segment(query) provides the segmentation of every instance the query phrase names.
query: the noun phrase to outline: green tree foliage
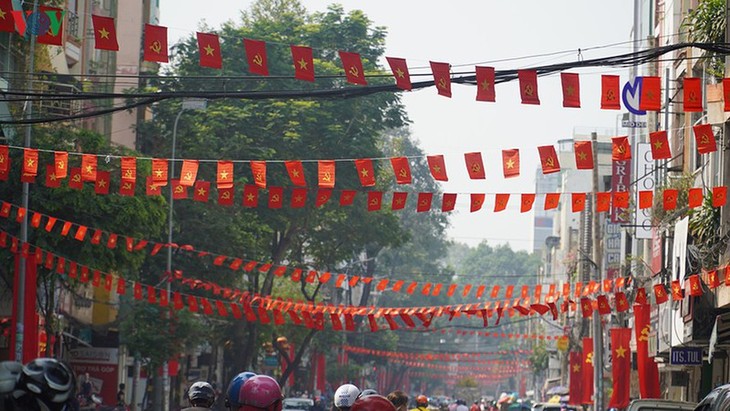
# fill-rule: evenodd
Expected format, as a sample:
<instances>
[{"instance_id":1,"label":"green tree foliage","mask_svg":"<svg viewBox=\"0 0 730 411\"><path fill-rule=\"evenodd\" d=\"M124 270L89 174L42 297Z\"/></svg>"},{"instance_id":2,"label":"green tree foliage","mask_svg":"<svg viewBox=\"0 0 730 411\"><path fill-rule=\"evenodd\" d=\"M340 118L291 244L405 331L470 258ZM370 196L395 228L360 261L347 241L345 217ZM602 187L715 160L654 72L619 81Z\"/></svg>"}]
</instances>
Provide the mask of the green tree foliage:
<instances>
[{"instance_id":1,"label":"green tree foliage","mask_svg":"<svg viewBox=\"0 0 730 411\"><path fill-rule=\"evenodd\" d=\"M725 43L726 19L726 0L700 0L696 8L692 9L683 22L681 28L689 33L689 40L693 42L712 43ZM710 60L708 70L714 76L719 79L724 77L724 57L711 56Z\"/></svg>"}]
</instances>

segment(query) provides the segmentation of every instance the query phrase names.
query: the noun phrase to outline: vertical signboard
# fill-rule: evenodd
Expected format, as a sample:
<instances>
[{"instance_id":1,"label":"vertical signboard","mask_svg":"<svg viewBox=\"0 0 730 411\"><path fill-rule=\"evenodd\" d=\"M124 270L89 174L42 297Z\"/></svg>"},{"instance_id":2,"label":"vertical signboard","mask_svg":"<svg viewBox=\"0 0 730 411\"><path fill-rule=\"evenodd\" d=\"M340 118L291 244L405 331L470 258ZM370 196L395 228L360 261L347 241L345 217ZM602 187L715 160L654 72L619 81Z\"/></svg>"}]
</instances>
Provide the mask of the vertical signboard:
<instances>
[{"instance_id":1,"label":"vertical signboard","mask_svg":"<svg viewBox=\"0 0 730 411\"><path fill-rule=\"evenodd\" d=\"M119 359L118 358L118 349L114 348L79 348L70 350L70 364L79 381L84 379L87 372L93 387L92 391L99 394L102 397L104 404L115 404L116 400Z\"/></svg>"},{"instance_id":2,"label":"vertical signboard","mask_svg":"<svg viewBox=\"0 0 730 411\"><path fill-rule=\"evenodd\" d=\"M656 187L656 180L654 170L655 169L651 154L651 147L650 143L637 143L637 150L636 187L634 204L639 204L638 197L640 191L654 191ZM641 209L637 208L634 216L635 234L635 238L640 239L652 239L652 223L651 208Z\"/></svg>"},{"instance_id":3,"label":"vertical signboard","mask_svg":"<svg viewBox=\"0 0 730 411\"><path fill-rule=\"evenodd\" d=\"M606 274L606 279L615 279L620 275L621 261L621 225L610 222L607 218L605 221L604 234L604 252L605 254L603 270Z\"/></svg>"},{"instance_id":4,"label":"vertical signboard","mask_svg":"<svg viewBox=\"0 0 730 411\"><path fill-rule=\"evenodd\" d=\"M612 168L611 189L613 193L620 192L625 192L630 190L631 174L631 160L623 160L621 161L612 161ZM616 208L612 206L611 211L611 222L616 223L627 223L629 220L629 210L622 208Z\"/></svg>"}]
</instances>

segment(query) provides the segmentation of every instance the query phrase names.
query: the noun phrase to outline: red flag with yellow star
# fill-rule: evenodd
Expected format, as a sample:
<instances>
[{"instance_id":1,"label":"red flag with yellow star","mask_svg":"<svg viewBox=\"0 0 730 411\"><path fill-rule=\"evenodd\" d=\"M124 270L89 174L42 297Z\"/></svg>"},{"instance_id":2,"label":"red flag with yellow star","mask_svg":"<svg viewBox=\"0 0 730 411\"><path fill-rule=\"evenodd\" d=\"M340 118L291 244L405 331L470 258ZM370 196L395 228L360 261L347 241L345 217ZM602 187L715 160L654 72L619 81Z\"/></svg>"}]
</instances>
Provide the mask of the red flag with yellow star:
<instances>
[{"instance_id":1,"label":"red flag with yellow star","mask_svg":"<svg viewBox=\"0 0 730 411\"><path fill-rule=\"evenodd\" d=\"M406 192L393 192L392 198L391 209L394 210L400 210L404 208L407 200L407 197L408 193Z\"/></svg>"},{"instance_id":2,"label":"red flag with yellow star","mask_svg":"<svg viewBox=\"0 0 730 411\"><path fill-rule=\"evenodd\" d=\"M145 24L144 37L144 48L143 61L166 63L168 62L167 31L167 27L148 24Z\"/></svg>"},{"instance_id":3,"label":"red flag with yellow star","mask_svg":"<svg viewBox=\"0 0 730 411\"><path fill-rule=\"evenodd\" d=\"M663 191L663 210L672 210L676 209L677 203L678 193L678 189L672 189L668 188Z\"/></svg>"},{"instance_id":4,"label":"red flag with yellow star","mask_svg":"<svg viewBox=\"0 0 730 411\"><path fill-rule=\"evenodd\" d=\"M154 180L151 176L147 176L146 181L146 195L149 196L161 195L162 193L160 187Z\"/></svg>"},{"instance_id":5,"label":"red flag with yellow star","mask_svg":"<svg viewBox=\"0 0 730 411\"><path fill-rule=\"evenodd\" d=\"M717 270L712 270L707 273L708 279L707 285L709 289L716 289L720 284L719 276Z\"/></svg>"},{"instance_id":6,"label":"red flag with yellow star","mask_svg":"<svg viewBox=\"0 0 730 411\"><path fill-rule=\"evenodd\" d=\"M474 212L479 211L482 207L485 198L485 194L481 193L472 193L470 197L470 212Z\"/></svg>"},{"instance_id":7,"label":"red flag with yellow star","mask_svg":"<svg viewBox=\"0 0 730 411\"><path fill-rule=\"evenodd\" d=\"M683 291L682 286L679 280L673 280L671 283L672 300L675 301L679 301L683 300L684 296L684 292Z\"/></svg>"},{"instance_id":8,"label":"red flag with yellow star","mask_svg":"<svg viewBox=\"0 0 730 411\"><path fill-rule=\"evenodd\" d=\"M411 172L409 163L408 158L404 157L394 157L390 159L390 160L396 179L397 184L410 184L412 181Z\"/></svg>"},{"instance_id":9,"label":"red flag with yellow star","mask_svg":"<svg viewBox=\"0 0 730 411\"><path fill-rule=\"evenodd\" d=\"M8 32L12 33L15 32L15 26L13 12L12 0L0 0L0 32Z\"/></svg>"},{"instance_id":10,"label":"red flag with yellow star","mask_svg":"<svg viewBox=\"0 0 730 411\"><path fill-rule=\"evenodd\" d=\"M340 198L339 202L340 206L347 206L352 205L353 202L356 194L356 190L342 190L340 194Z\"/></svg>"},{"instance_id":11,"label":"red flag with yellow star","mask_svg":"<svg viewBox=\"0 0 730 411\"><path fill-rule=\"evenodd\" d=\"M726 205L727 199L727 186L719 186L713 187L712 194L712 205L716 208L721 207Z\"/></svg>"},{"instance_id":12,"label":"red flag with yellow star","mask_svg":"<svg viewBox=\"0 0 730 411\"><path fill-rule=\"evenodd\" d=\"M290 202L290 207L294 209L297 208L302 208L306 205L307 193L307 188L294 188L291 195Z\"/></svg>"},{"instance_id":13,"label":"red flag with yellow star","mask_svg":"<svg viewBox=\"0 0 730 411\"><path fill-rule=\"evenodd\" d=\"M38 149L24 148L24 154L22 172L23 176L33 177L37 176L38 170Z\"/></svg>"},{"instance_id":14,"label":"red flag with yellow star","mask_svg":"<svg viewBox=\"0 0 730 411\"><path fill-rule=\"evenodd\" d=\"M624 292L616 292L615 294L614 292L615 303L617 312L624 312L628 310L629 308L628 298Z\"/></svg>"},{"instance_id":15,"label":"red flag with yellow star","mask_svg":"<svg viewBox=\"0 0 730 411\"><path fill-rule=\"evenodd\" d=\"M55 171L55 166L47 163L46 168L46 178L45 183L47 187L52 188L56 188L60 187L61 179L57 178Z\"/></svg>"},{"instance_id":16,"label":"red flag with yellow star","mask_svg":"<svg viewBox=\"0 0 730 411\"><path fill-rule=\"evenodd\" d=\"M464 153L465 162L470 179L485 179L485 172L481 154L480 152L474 152L470 153Z\"/></svg>"},{"instance_id":17,"label":"red flag with yellow star","mask_svg":"<svg viewBox=\"0 0 730 411\"><path fill-rule=\"evenodd\" d=\"M653 132L649 134L652 156L653 160L667 159L671 159L671 153L666 130L661 131Z\"/></svg>"},{"instance_id":18,"label":"red flag with yellow star","mask_svg":"<svg viewBox=\"0 0 730 411\"><path fill-rule=\"evenodd\" d=\"M397 87L403 90L411 90L412 86L406 60L402 58L386 57L386 59L390 67L396 82Z\"/></svg>"},{"instance_id":19,"label":"red flag with yellow star","mask_svg":"<svg viewBox=\"0 0 730 411\"><path fill-rule=\"evenodd\" d=\"M371 159L356 159L355 164L356 170L362 186L367 187L374 186L376 181L374 169L373 164Z\"/></svg>"},{"instance_id":20,"label":"red flag with yellow star","mask_svg":"<svg viewBox=\"0 0 730 411\"><path fill-rule=\"evenodd\" d=\"M0 174L5 174L6 176L9 171L10 167L9 162L10 164L9 147L6 145L0 145Z\"/></svg>"},{"instance_id":21,"label":"red flag with yellow star","mask_svg":"<svg viewBox=\"0 0 730 411\"><path fill-rule=\"evenodd\" d=\"M209 200L211 183L207 181L196 181L196 182L193 188L194 192L193 193L193 200L200 202L208 202Z\"/></svg>"},{"instance_id":22,"label":"red flag with yellow star","mask_svg":"<svg viewBox=\"0 0 730 411\"><path fill-rule=\"evenodd\" d=\"M440 181L448 181L448 177L446 172L445 163L443 155L431 155L427 156L427 160L431 174L435 180Z\"/></svg>"},{"instance_id":23,"label":"red flag with yellow star","mask_svg":"<svg viewBox=\"0 0 730 411\"><path fill-rule=\"evenodd\" d=\"M227 189L233 187L233 170L234 166L232 161L224 161L222 160L217 162L217 185L218 189Z\"/></svg>"},{"instance_id":24,"label":"red flag with yellow star","mask_svg":"<svg viewBox=\"0 0 730 411\"><path fill-rule=\"evenodd\" d=\"M586 297L582 297L580 301L581 307L582 317L588 319L586 318L591 318L593 312L593 308L592 301L590 298Z\"/></svg>"},{"instance_id":25,"label":"red flag with yellow star","mask_svg":"<svg viewBox=\"0 0 730 411\"><path fill-rule=\"evenodd\" d=\"M639 106L639 110L656 111L661 110L662 101L661 100L661 81L660 77L654 76L644 76L642 79Z\"/></svg>"},{"instance_id":26,"label":"red flag with yellow star","mask_svg":"<svg viewBox=\"0 0 730 411\"><path fill-rule=\"evenodd\" d=\"M582 356L583 365L582 370L582 403L593 403L594 383L594 363L593 358L594 354L593 343L593 339L585 336L582 340L583 347Z\"/></svg>"},{"instance_id":27,"label":"red flag with yellow star","mask_svg":"<svg viewBox=\"0 0 730 411\"><path fill-rule=\"evenodd\" d=\"M351 52L339 51L339 54L345 74L348 83L362 85L368 85L364 75L364 71L360 54Z\"/></svg>"},{"instance_id":28,"label":"red flag with yellow star","mask_svg":"<svg viewBox=\"0 0 730 411\"><path fill-rule=\"evenodd\" d=\"M540 103L537 84L537 72L534 70L518 70L518 77L520 93L522 104L530 104L539 105Z\"/></svg>"},{"instance_id":29,"label":"red flag with yellow star","mask_svg":"<svg viewBox=\"0 0 730 411\"><path fill-rule=\"evenodd\" d=\"M579 351L571 351L569 354L570 362L569 400L570 405L582 405L582 394L583 390L582 386L583 378L582 372L583 364L583 354Z\"/></svg>"},{"instance_id":30,"label":"red flag with yellow star","mask_svg":"<svg viewBox=\"0 0 730 411\"><path fill-rule=\"evenodd\" d=\"M335 162L332 160L318 160L318 184L320 188L334 188L335 184ZM410 178L410 171L409 176Z\"/></svg>"},{"instance_id":31,"label":"red flag with yellow star","mask_svg":"<svg viewBox=\"0 0 730 411\"><path fill-rule=\"evenodd\" d=\"M82 157L81 167L82 175L82 181L95 181L97 172L97 156L90 154L83 154Z\"/></svg>"},{"instance_id":32,"label":"red flag with yellow star","mask_svg":"<svg viewBox=\"0 0 730 411\"><path fill-rule=\"evenodd\" d=\"M623 136L619 137L612 137L612 161L620 161L627 160L631 159L631 150L629 141L627 136Z\"/></svg>"},{"instance_id":33,"label":"red flag with yellow star","mask_svg":"<svg viewBox=\"0 0 730 411\"><path fill-rule=\"evenodd\" d=\"M268 76L269 74L267 59L266 45L265 41L249 39L244 38L243 40L245 51L250 73L264 76Z\"/></svg>"},{"instance_id":34,"label":"red flag with yellow star","mask_svg":"<svg viewBox=\"0 0 730 411\"><path fill-rule=\"evenodd\" d=\"M477 91L476 101L494 102L496 100L495 85L495 71L494 67L486 67L476 66L475 68Z\"/></svg>"},{"instance_id":35,"label":"red flag with yellow star","mask_svg":"<svg viewBox=\"0 0 730 411\"><path fill-rule=\"evenodd\" d=\"M301 161L295 160L291 161L285 161L285 165L288 174L291 180L293 185L302 187L306 186L306 179L305 179L303 166Z\"/></svg>"},{"instance_id":36,"label":"red flag with yellow star","mask_svg":"<svg viewBox=\"0 0 730 411\"><path fill-rule=\"evenodd\" d=\"M313 56L312 48L304 46L299 46L291 45L291 51L295 72L295 78L300 80L313 82L315 78Z\"/></svg>"},{"instance_id":37,"label":"red flag with yellow star","mask_svg":"<svg viewBox=\"0 0 730 411\"><path fill-rule=\"evenodd\" d=\"M218 34L197 32L197 39L199 51L199 66L217 69L222 69L222 60L220 43Z\"/></svg>"},{"instance_id":38,"label":"red flag with yellow star","mask_svg":"<svg viewBox=\"0 0 730 411\"><path fill-rule=\"evenodd\" d=\"M693 129L698 152L701 154L705 154L717 151L717 146L715 137L710 124L701 124L693 126Z\"/></svg>"},{"instance_id":39,"label":"red flag with yellow star","mask_svg":"<svg viewBox=\"0 0 730 411\"><path fill-rule=\"evenodd\" d=\"M602 75L601 80L602 89L601 94L601 109L608 110L621 110L620 101L620 77L617 75Z\"/></svg>"},{"instance_id":40,"label":"red flag with yellow star","mask_svg":"<svg viewBox=\"0 0 730 411\"><path fill-rule=\"evenodd\" d=\"M63 23L64 19L64 11L59 8L43 6L39 6L39 10L40 14L49 16L52 21L46 33L37 36L37 43L58 46L63 46L63 39L64 27ZM54 32L54 27L55 25L53 21L60 23L58 26L58 31Z\"/></svg>"},{"instance_id":41,"label":"red flag with yellow star","mask_svg":"<svg viewBox=\"0 0 730 411\"><path fill-rule=\"evenodd\" d=\"M588 169L593 169L594 167L593 150L591 141L574 141L574 149L576 164L576 168L581 170Z\"/></svg>"},{"instance_id":42,"label":"red flag with yellow star","mask_svg":"<svg viewBox=\"0 0 730 411\"><path fill-rule=\"evenodd\" d=\"M563 94L563 107L580 108L580 97L579 74L575 73L563 73L561 75L561 82Z\"/></svg>"},{"instance_id":43,"label":"red flag with yellow star","mask_svg":"<svg viewBox=\"0 0 730 411\"><path fill-rule=\"evenodd\" d=\"M520 172L520 168L519 149L510 149L508 150L502 150L503 166L503 173L505 178L507 178L519 176Z\"/></svg>"},{"instance_id":44,"label":"red flag with yellow star","mask_svg":"<svg viewBox=\"0 0 730 411\"><path fill-rule=\"evenodd\" d=\"M199 164L198 160L183 160L183 162L180 174L180 185L188 187L192 187L196 181Z\"/></svg>"},{"instance_id":45,"label":"red flag with yellow star","mask_svg":"<svg viewBox=\"0 0 730 411\"><path fill-rule=\"evenodd\" d=\"M631 352L630 348L631 332L631 328L612 328L610 331L611 342L612 364L613 390L608 407L622 409L627 407L630 401L630 390L631 380L630 376L631 368Z\"/></svg>"},{"instance_id":46,"label":"red flag with yellow star","mask_svg":"<svg viewBox=\"0 0 730 411\"><path fill-rule=\"evenodd\" d=\"M703 112L702 80L699 78L689 77L685 77L683 81L683 102L684 112Z\"/></svg>"},{"instance_id":47,"label":"red flag with yellow star","mask_svg":"<svg viewBox=\"0 0 730 411\"><path fill-rule=\"evenodd\" d=\"M452 97L451 87L450 68L450 63L436 62L431 61L430 64L435 84L438 94L447 97Z\"/></svg>"},{"instance_id":48,"label":"red flag with yellow star","mask_svg":"<svg viewBox=\"0 0 730 411\"><path fill-rule=\"evenodd\" d=\"M251 208L253 207L257 207L258 203L258 199L259 189L256 185L249 184L244 185L243 202L243 206Z\"/></svg>"},{"instance_id":49,"label":"red flag with yellow star","mask_svg":"<svg viewBox=\"0 0 730 411\"><path fill-rule=\"evenodd\" d=\"M118 51L119 49L114 21L113 17L108 17L95 15L91 15L94 33L95 44L95 48L101 50L105 50Z\"/></svg>"},{"instance_id":50,"label":"red flag with yellow star","mask_svg":"<svg viewBox=\"0 0 730 411\"><path fill-rule=\"evenodd\" d=\"M166 159L152 159L152 172L151 176L154 183L159 186L166 186L168 178L168 163Z\"/></svg>"},{"instance_id":51,"label":"red flag with yellow star","mask_svg":"<svg viewBox=\"0 0 730 411\"><path fill-rule=\"evenodd\" d=\"M539 146L538 149L542 167L543 174L548 174L558 172L560 171L560 166L556 152L555 147L551 145L547 146Z\"/></svg>"},{"instance_id":52,"label":"red flag with yellow star","mask_svg":"<svg viewBox=\"0 0 730 411\"><path fill-rule=\"evenodd\" d=\"M109 193L110 179L110 173L107 171L99 171L96 173L95 188L95 194L106 195Z\"/></svg>"}]
</instances>

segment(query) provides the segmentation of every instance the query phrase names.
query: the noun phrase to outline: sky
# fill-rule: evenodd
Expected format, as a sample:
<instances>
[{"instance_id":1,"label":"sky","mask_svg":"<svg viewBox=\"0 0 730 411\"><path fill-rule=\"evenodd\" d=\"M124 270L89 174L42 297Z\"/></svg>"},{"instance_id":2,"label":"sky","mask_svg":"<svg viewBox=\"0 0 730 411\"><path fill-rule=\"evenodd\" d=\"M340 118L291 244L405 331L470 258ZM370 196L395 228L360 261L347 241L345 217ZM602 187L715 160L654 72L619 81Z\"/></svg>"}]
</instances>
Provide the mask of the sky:
<instances>
[{"instance_id":1,"label":"sky","mask_svg":"<svg viewBox=\"0 0 730 411\"><path fill-rule=\"evenodd\" d=\"M517 82L497 85L495 103L476 102L474 86L453 85L453 98L440 97L433 87L403 94L402 99L411 122L410 131L426 154L444 154L450 181L442 184L443 191L461 193L447 233L451 239L471 245L484 241L493 246L507 243L514 249L532 251L533 213L519 213L519 197L511 199L507 210L496 214L492 210L494 200L490 193L535 193L535 172L539 164L536 146L556 144L558 140L571 139L575 130L582 132L615 130L619 112L599 110L601 74L619 74L623 82L628 79L624 70L607 67L570 71L580 73L581 108L563 108L559 74L538 78L539 105L520 104ZM475 64L493 66L496 70L515 69L623 54L633 50L630 41L633 16L633 0L596 1L574 0L463 0L456 2L414 0L385 1L343 0L337 2L347 10L360 9L377 25L387 28L386 56L405 58L412 72L423 72L416 68L428 66L430 61L451 63L453 70L472 70ZM160 24L168 27L171 43L194 32L202 21L212 27L239 16L239 11L250 6L251 0L215 0L213 7L200 7L200 0L160 0ZM521 176L505 180L502 174L501 149L520 149ZM463 157L466 152L482 152L487 179L469 181ZM481 211L470 214L467 193L487 193L486 203ZM322 11L333 1L300 0L309 12Z\"/></svg>"}]
</instances>

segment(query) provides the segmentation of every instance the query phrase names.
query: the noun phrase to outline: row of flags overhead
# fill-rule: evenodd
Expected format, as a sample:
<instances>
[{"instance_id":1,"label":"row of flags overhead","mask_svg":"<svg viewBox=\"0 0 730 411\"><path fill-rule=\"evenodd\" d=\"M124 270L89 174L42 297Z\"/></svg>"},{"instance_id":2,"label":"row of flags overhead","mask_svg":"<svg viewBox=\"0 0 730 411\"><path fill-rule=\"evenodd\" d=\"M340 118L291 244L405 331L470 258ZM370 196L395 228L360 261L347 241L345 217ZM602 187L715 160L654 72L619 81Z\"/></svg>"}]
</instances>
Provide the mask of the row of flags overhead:
<instances>
[{"instance_id":1,"label":"row of flags overhead","mask_svg":"<svg viewBox=\"0 0 730 411\"><path fill-rule=\"evenodd\" d=\"M146 24L144 30L143 49L143 60L152 62L167 63L169 58L167 27L158 25ZM96 50L119 51L115 18L91 14ZM197 32L196 36L198 47L200 66L216 69L222 69L221 39L218 34ZM242 41L250 74L269 76L267 45L266 41L244 38ZM311 82L315 81L315 65L312 47L291 45L292 65L297 79ZM639 103L639 110L659 111L662 107L661 77L646 76L641 78L641 89ZM63 31L64 10L41 5L39 11L57 24L50 24L48 32L38 36L38 43L63 46ZM703 84L700 78L687 77L683 79L683 111L688 112L703 112ZM474 71L477 90L476 101L496 102L494 67L476 66ZM24 35L26 28L26 21L22 11L13 11L12 0L0 0L0 32L18 32ZM611 110L621 110L620 76L615 75L602 75L600 108ZM340 50L339 55L347 82L358 85L368 85L360 54ZM521 102L525 104L540 105L536 69L517 70ZM564 107L581 108L579 73L561 73L561 81ZM438 94L451 98L451 64L443 62L430 62L430 67ZM412 90L411 77L406 60L402 58L386 57L397 87L403 90ZM725 111L730 111L730 79L724 79Z\"/></svg>"}]
</instances>

